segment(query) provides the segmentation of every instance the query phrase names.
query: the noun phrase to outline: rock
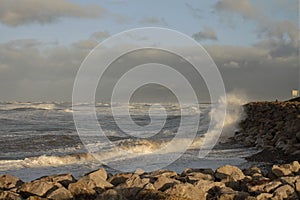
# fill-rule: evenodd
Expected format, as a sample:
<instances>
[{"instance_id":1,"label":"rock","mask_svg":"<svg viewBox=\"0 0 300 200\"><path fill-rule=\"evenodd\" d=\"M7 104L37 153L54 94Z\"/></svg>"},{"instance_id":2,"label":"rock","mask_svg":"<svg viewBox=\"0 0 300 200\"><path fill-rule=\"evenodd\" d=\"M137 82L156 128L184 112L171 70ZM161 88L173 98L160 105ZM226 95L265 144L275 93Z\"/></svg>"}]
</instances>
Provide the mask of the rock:
<instances>
[{"instance_id":1,"label":"rock","mask_svg":"<svg viewBox=\"0 0 300 200\"><path fill-rule=\"evenodd\" d=\"M285 177L281 177L280 180L282 182L285 184L290 184L288 185L294 186L294 185L296 181L296 180L300 178L299 176L295 176L291 177L292 176L289 176Z\"/></svg>"},{"instance_id":2,"label":"rock","mask_svg":"<svg viewBox=\"0 0 300 200\"><path fill-rule=\"evenodd\" d=\"M298 178L295 182L295 188L298 193L300 192L300 179Z\"/></svg>"},{"instance_id":3,"label":"rock","mask_svg":"<svg viewBox=\"0 0 300 200\"><path fill-rule=\"evenodd\" d=\"M286 198L292 199L296 199L298 198L296 192L295 194L295 190L289 185L284 185L278 188L274 191L274 197L278 199L288 199Z\"/></svg>"},{"instance_id":4,"label":"rock","mask_svg":"<svg viewBox=\"0 0 300 200\"><path fill-rule=\"evenodd\" d=\"M35 195L40 197L44 197L47 193L49 193L58 188L55 184L56 183L51 182L47 182L42 180L36 180L31 182L25 183L20 187L18 191L22 196L27 197Z\"/></svg>"},{"instance_id":5,"label":"rock","mask_svg":"<svg viewBox=\"0 0 300 200\"><path fill-rule=\"evenodd\" d=\"M59 200L68 200L73 199L73 196L70 191L63 187L61 187L57 189L52 192L48 195L47 196L48 199Z\"/></svg>"},{"instance_id":6,"label":"rock","mask_svg":"<svg viewBox=\"0 0 300 200\"><path fill-rule=\"evenodd\" d=\"M170 188L165 191L166 194L174 195L175 196L185 199L197 200L198 199L200 200L201 191L197 188L191 184L189 183L180 183L182 184L177 184Z\"/></svg>"},{"instance_id":7,"label":"rock","mask_svg":"<svg viewBox=\"0 0 300 200\"><path fill-rule=\"evenodd\" d=\"M146 184L150 182L150 178L141 178L137 175L133 175L131 178L127 179L125 184L126 184L127 187L134 187L143 188Z\"/></svg>"},{"instance_id":8,"label":"rock","mask_svg":"<svg viewBox=\"0 0 300 200\"><path fill-rule=\"evenodd\" d=\"M229 179L234 181L241 180L245 178L245 176L241 170L238 167L229 165L225 165L225 166L220 167L216 170L215 177L222 180L223 179Z\"/></svg>"},{"instance_id":9,"label":"rock","mask_svg":"<svg viewBox=\"0 0 300 200\"><path fill-rule=\"evenodd\" d=\"M287 176L292 174L293 172L292 173L292 169L291 165L287 164L283 164L285 165L273 165L272 170L273 174L274 174L278 177Z\"/></svg>"},{"instance_id":10,"label":"rock","mask_svg":"<svg viewBox=\"0 0 300 200\"><path fill-rule=\"evenodd\" d=\"M263 189L264 192L270 193L271 192L281 185L283 184L279 181L273 181L265 185L265 187Z\"/></svg>"},{"instance_id":11,"label":"rock","mask_svg":"<svg viewBox=\"0 0 300 200\"><path fill-rule=\"evenodd\" d=\"M118 173L120 174L116 174L109 178L108 181L109 182L115 186L116 186L120 184L125 183L127 179L129 179L132 175L132 173Z\"/></svg>"},{"instance_id":12,"label":"rock","mask_svg":"<svg viewBox=\"0 0 300 200\"><path fill-rule=\"evenodd\" d=\"M163 176L160 177L155 181L153 185L156 190L160 190L163 191L175 185L175 184L179 184L180 182L180 181L173 179Z\"/></svg>"},{"instance_id":13,"label":"rock","mask_svg":"<svg viewBox=\"0 0 300 200\"><path fill-rule=\"evenodd\" d=\"M200 169L186 168L181 174L181 176L186 176L192 173L196 173L198 172L204 174L211 174L209 175L214 176L214 170L210 169L211 168L204 169Z\"/></svg>"},{"instance_id":14,"label":"rock","mask_svg":"<svg viewBox=\"0 0 300 200\"><path fill-rule=\"evenodd\" d=\"M75 178L71 175L73 174L61 174L57 175L54 175L42 177L37 180L40 180L50 182L59 183L63 185L63 186L67 188L70 183L72 183L76 182Z\"/></svg>"},{"instance_id":15,"label":"rock","mask_svg":"<svg viewBox=\"0 0 300 200\"><path fill-rule=\"evenodd\" d=\"M86 177L80 178L77 182L69 184L68 189L74 197L79 198L83 198L81 199L88 198L95 198L96 196L96 191L93 189L95 185L94 183L89 183L89 180L85 180L89 178Z\"/></svg>"},{"instance_id":16,"label":"rock","mask_svg":"<svg viewBox=\"0 0 300 200\"><path fill-rule=\"evenodd\" d=\"M151 173L150 174L151 177L157 178L161 176L165 176L170 178L173 177L177 176L178 174L176 172L168 170L159 170L155 171Z\"/></svg>"},{"instance_id":17,"label":"rock","mask_svg":"<svg viewBox=\"0 0 300 200\"><path fill-rule=\"evenodd\" d=\"M96 191L100 190L101 191L105 189L111 188L114 186L108 182L101 177L104 177L105 179L105 175L103 176L103 171L101 170L102 171L97 170L99 171L95 171L79 179L77 182L69 184L68 189L74 197L75 196L85 196L83 197L90 196L94 196L96 195Z\"/></svg>"},{"instance_id":18,"label":"rock","mask_svg":"<svg viewBox=\"0 0 300 200\"><path fill-rule=\"evenodd\" d=\"M211 180L213 181L215 179L214 176L210 175L211 174L206 174L199 172L192 172L194 173L190 173L187 175L188 181L188 182L192 183L192 184L200 180Z\"/></svg>"},{"instance_id":19,"label":"rock","mask_svg":"<svg viewBox=\"0 0 300 200\"><path fill-rule=\"evenodd\" d=\"M254 166L254 167L249 168L251 169L247 169L243 170L243 173L247 176L253 176L254 174L258 174L262 175L262 172L258 167Z\"/></svg>"},{"instance_id":20,"label":"rock","mask_svg":"<svg viewBox=\"0 0 300 200\"><path fill-rule=\"evenodd\" d=\"M24 182L18 178L9 174L5 174L0 176L0 189L7 190L11 189L12 188L21 186Z\"/></svg>"},{"instance_id":21,"label":"rock","mask_svg":"<svg viewBox=\"0 0 300 200\"><path fill-rule=\"evenodd\" d=\"M134 174L141 175L145 173L145 171L139 168L135 170Z\"/></svg>"},{"instance_id":22,"label":"rock","mask_svg":"<svg viewBox=\"0 0 300 200\"><path fill-rule=\"evenodd\" d=\"M104 191L103 193L97 196L96 200L126 200L126 198L124 197L115 190L111 189Z\"/></svg>"},{"instance_id":23,"label":"rock","mask_svg":"<svg viewBox=\"0 0 300 200\"><path fill-rule=\"evenodd\" d=\"M49 200L47 198L43 198L38 196L31 196L25 200Z\"/></svg>"},{"instance_id":24,"label":"rock","mask_svg":"<svg viewBox=\"0 0 300 200\"><path fill-rule=\"evenodd\" d=\"M107 180L107 173L105 169L104 168L100 168L100 169L94 171L86 174L84 175L87 176L91 179L94 180L98 180L100 178L103 180Z\"/></svg>"},{"instance_id":25,"label":"rock","mask_svg":"<svg viewBox=\"0 0 300 200\"><path fill-rule=\"evenodd\" d=\"M211 188L208 192L206 199L213 200L211 199L227 200L244 199L246 199L249 195L248 193L244 192L235 191L228 187L223 187L221 188L217 186L214 186L216 187Z\"/></svg>"},{"instance_id":26,"label":"rock","mask_svg":"<svg viewBox=\"0 0 300 200\"><path fill-rule=\"evenodd\" d=\"M268 200L273 197L273 194L267 193L262 193L257 196L256 197L257 200Z\"/></svg>"},{"instance_id":27,"label":"rock","mask_svg":"<svg viewBox=\"0 0 300 200\"><path fill-rule=\"evenodd\" d=\"M195 185L196 189L197 187L200 193L199 197L201 198L199 199L205 199L207 198L207 194L210 189L214 187L217 187L221 188L226 187L224 183L220 182L216 182L205 180L199 180Z\"/></svg>"},{"instance_id":28,"label":"rock","mask_svg":"<svg viewBox=\"0 0 300 200\"><path fill-rule=\"evenodd\" d=\"M160 191L146 190L142 190L141 193L140 191L136 197L136 199L141 200L191 200L193 199L188 199L165 193Z\"/></svg>"},{"instance_id":29,"label":"rock","mask_svg":"<svg viewBox=\"0 0 300 200\"><path fill-rule=\"evenodd\" d=\"M150 178L141 178L136 174L132 175L129 179L127 179L125 183L119 185L114 188L117 191L125 197L129 199L133 199L149 182L150 184Z\"/></svg>"},{"instance_id":30,"label":"rock","mask_svg":"<svg viewBox=\"0 0 300 200\"><path fill-rule=\"evenodd\" d=\"M2 191L4 192L0 193L0 199L11 200L21 200L24 198L20 197L22 196L14 192L8 191Z\"/></svg>"}]
</instances>

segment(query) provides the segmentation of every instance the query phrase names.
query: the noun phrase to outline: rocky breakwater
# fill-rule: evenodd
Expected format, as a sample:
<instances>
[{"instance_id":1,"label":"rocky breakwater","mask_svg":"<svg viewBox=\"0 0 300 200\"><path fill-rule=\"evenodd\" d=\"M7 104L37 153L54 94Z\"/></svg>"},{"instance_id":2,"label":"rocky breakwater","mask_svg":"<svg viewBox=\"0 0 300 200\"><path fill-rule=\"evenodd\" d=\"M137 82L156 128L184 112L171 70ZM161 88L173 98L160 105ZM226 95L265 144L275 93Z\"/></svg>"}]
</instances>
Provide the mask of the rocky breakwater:
<instances>
[{"instance_id":1,"label":"rocky breakwater","mask_svg":"<svg viewBox=\"0 0 300 200\"><path fill-rule=\"evenodd\" d=\"M245 200L259 199L257 200L270 199L278 200L287 199L299 199L300 195L300 166L297 160L289 164L279 165L275 165L268 171L263 171L257 167L242 170L235 166L227 165L220 167L216 170L208 169L186 169L180 174L173 171L165 170L154 171L149 173L139 170L133 173L127 173L107 174L103 168L87 174L77 180L70 174L55 175L47 176L25 183L18 178L8 174L0 176L0 199L23 200L21 199L36 200L50 199L57 200L86 199L109 200L146 200L150 199L161 200L202 200L204 199L213 200L217 199L230 200L238 199Z\"/></svg>"},{"instance_id":2,"label":"rocky breakwater","mask_svg":"<svg viewBox=\"0 0 300 200\"><path fill-rule=\"evenodd\" d=\"M274 152L283 159L291 158L289 159L297 160L300 156L300 102L296 101L292 102L254 102L244 105L244 110L246 115L245 119L240 122L240 131L235 134L234 139L240 143L246 146L259 148L271 153Z\"/></svg>"}]
</instances>

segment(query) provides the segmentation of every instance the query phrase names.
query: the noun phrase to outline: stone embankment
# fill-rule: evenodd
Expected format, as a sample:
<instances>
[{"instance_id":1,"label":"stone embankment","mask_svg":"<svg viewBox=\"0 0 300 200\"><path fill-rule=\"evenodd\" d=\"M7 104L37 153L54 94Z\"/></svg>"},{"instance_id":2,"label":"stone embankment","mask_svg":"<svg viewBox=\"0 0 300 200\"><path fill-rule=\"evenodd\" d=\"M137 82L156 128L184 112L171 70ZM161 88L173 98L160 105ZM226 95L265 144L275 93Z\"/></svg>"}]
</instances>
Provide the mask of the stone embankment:
<instances>
[{"instance_id":1,"label":"stone embankment","mask_svg":"<svg viewBox=\"0 0 300 200\"><path fill-rule=\"evenodd\" d=\"M269 152L276 152L277 154L281 154L281 157L292 158L290 159L297 160L300 156L300 102L296 101L289 102L254 102L244 105L244 110L246 115L244 120L240 124L240 131L235 134L234 139L238 142L246 146L259 148Z\"/></svg>"},{"instance_id":2,"label":"stone embankment","mask_svg":"<svg viewBox=\"0 0 300 200\"><path fill-rule=\"evenodd\" d=\"M52 199L55 200L87 199L108 200L146 200L150 199L161 200L212 200L216 199L231 200L239 199L244 200L256 200L272 199L276 200L289 199L299 199L300 189L300 166L297 160L289 164L279 165L275 165L268 171L263 171L257 167L242 170L235 166L227 165L220 167L216 170L208 169L186 169L180 174L173 171L165 170L160 170L148 173L141 170L131 173L120 173L112 175L106 173L105 169L102 168L87 174L77 180L70 174L55 175L47 176L25 183L18 178L8 174L0 176L0 199L7 199L19 200L23 199L34 200Z\"/></svg>"}]
</instances>

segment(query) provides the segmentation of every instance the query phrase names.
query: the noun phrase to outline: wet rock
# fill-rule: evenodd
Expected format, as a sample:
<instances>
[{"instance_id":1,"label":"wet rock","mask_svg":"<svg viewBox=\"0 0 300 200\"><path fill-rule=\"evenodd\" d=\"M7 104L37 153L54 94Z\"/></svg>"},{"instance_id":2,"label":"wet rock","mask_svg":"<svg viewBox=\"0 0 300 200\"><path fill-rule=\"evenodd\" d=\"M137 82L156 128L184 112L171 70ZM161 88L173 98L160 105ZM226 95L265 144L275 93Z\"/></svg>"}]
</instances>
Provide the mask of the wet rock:
<instances>
[{"instance_id":1,"label":"wet rock","mask_svg":"<svg viewBox=\"0 0 300 200\"><path fill-rule=\"evenodd\" d=\"M5 174L0 176L0 189L6 190L10 190L9 189L21 186L24 182L18 178L9 174Z\"/></svg>"}]
</instances>

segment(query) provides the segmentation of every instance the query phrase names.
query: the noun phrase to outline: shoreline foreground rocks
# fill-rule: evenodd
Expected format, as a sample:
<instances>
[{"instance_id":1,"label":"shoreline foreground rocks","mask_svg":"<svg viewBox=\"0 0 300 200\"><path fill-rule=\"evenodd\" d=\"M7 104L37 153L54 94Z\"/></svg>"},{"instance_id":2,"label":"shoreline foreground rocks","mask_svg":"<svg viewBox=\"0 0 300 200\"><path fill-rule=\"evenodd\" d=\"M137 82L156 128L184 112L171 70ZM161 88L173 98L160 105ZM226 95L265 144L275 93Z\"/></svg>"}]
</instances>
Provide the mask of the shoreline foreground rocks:
<instances>
[{"instance_id":1,"label":"shoreline foreground rocks","mask_svg":"<svg viewBox=\"0 0 300 200\"><path fill-rule=\"evenodd\" d=\"M139 170L133 173L126 173L108 174L104 168L86 174L77 180L70 174L65 174L45 176L29 182L24 182L18 178L8 174L0 175L0 199L13 200L41 200L45 199L60 200L87 200L91 199L102 200L146 200L150 199L157 200L238 200L267 200L300 199L300 166L299 162L300 154L300 102L294 101L290 102L255 102L244 105L246 117L240 124L240 131L234 136L233 141L249 147L257 147L263 151L247 159L272 163L269 167L260 168L255 166L245 169L241 169L235 166L228 165L222 166L215 170L211 169L195 169L187 168L181 174L168 170L159 170L151 172L146 172Z\"/></svg>"},{"instance_id":2,"label":"shoreline foreground rocks","mask_svg":"<svg viewBox=\"0 0 300 200\"><path fill-rule=\"evenodd\" d=\"M157 200L201 200L206 199L210 200L219 199L227 200L244 199L250 200L255 199L259 200L270 199L278 200L285 199L300 199L300 165L297 160L289 164L277 165L273 165L270 170L264 171L257 167L253 167L242 170L235 166L228 165L222 166L215 170L209 169L186 169L180 174L173 171L165 170L159 170L151 172L145 172L138 170L133 173L127 173L107 174L104 168L102 168L87 174L77 180L70 174L66 174L46 176L40 178L26 183L16 177L8 174L0 176L0 199L6 199L19 200L23 199L34 200L52 199L55 200L88 199L107 200L146 200L150 199Z\"/></svg>"}]
</instances>

